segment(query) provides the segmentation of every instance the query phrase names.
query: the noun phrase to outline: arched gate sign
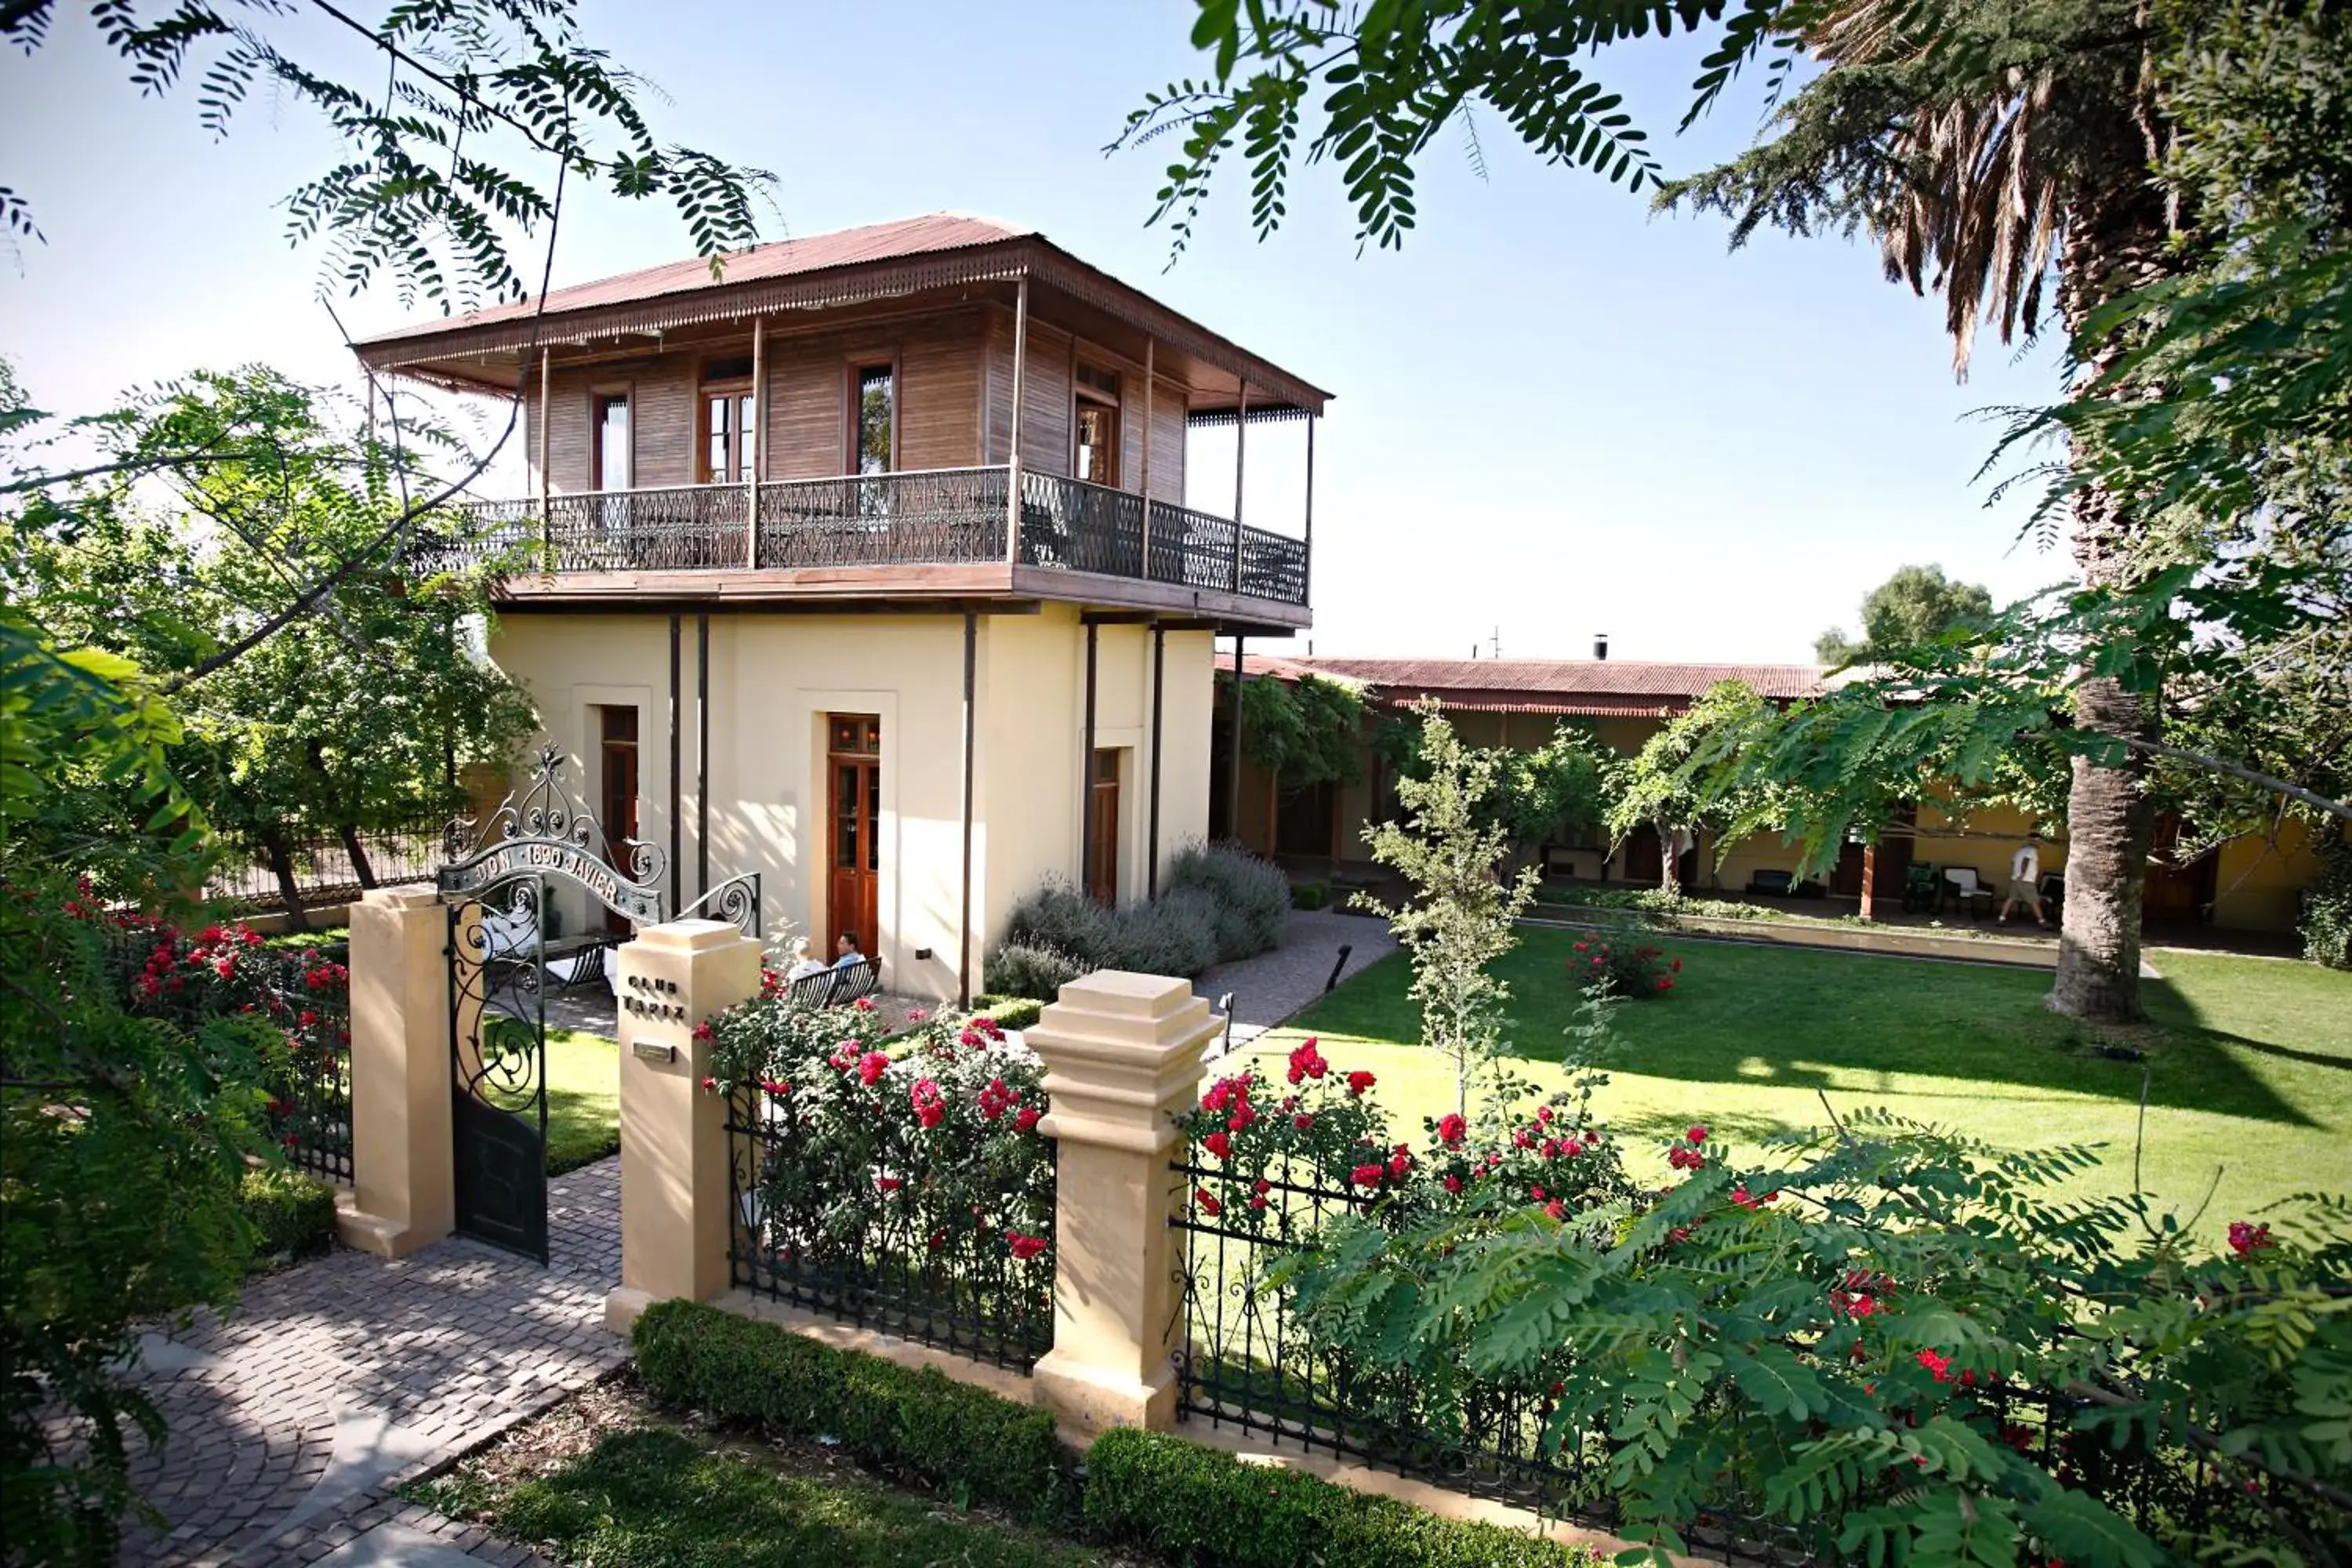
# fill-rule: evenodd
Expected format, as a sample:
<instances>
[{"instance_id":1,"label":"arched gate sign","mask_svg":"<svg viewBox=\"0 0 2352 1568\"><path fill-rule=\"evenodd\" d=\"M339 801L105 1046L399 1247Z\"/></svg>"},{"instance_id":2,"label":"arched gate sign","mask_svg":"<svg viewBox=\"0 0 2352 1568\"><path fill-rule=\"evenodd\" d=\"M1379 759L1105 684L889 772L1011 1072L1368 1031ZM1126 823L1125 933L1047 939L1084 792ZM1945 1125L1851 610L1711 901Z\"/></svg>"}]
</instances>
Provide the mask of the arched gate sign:
<instances>
[{"instance_id":1,"label":"arched gate sign","mask_svg":"<svg viewBox=\"0 0 2352 1568\"><path fill-rule=\"evenodd\" d=\"M545 998L550 986L603 982L614 939L597 932L564 940L555 931L551 889L566 886L636 926L662 922L667 858L657 845L611 838L566 788L560 748L544 746L528 781L484 821L453 820L445 836L446 862L436 874L436 890L447 907L456 1226L460 1233L548 1262L546 1183L547 1099ZM760 878L753 872L716 885L681 913L704 912L760 934Z\"/></svg>"}]
</instances>

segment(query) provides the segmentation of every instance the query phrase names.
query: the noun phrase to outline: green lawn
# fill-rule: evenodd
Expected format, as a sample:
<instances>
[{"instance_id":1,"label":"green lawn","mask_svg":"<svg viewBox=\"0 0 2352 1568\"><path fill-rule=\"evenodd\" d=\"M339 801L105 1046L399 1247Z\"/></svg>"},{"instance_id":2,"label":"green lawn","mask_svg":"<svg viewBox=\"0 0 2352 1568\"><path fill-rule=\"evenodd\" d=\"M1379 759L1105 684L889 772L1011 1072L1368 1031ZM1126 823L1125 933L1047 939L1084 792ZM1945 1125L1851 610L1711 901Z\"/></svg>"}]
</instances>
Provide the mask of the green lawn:
<instances>
[{"instance_id":1,"label":"green lawn","mask_svg":"<svg viewBox=\"0 0 2352 1568\"><path fill-rule=\"evenodd\" d=\"M1842 1109L1878 1104L2015 1147L2088 1141L2107 1144L2107 1164L2078 1184L2085 1189L2127 1191L2143 1064L2102 1058L2091 1033L2042 1009L2047 972L1650 937L1685 964L1673 995L1618 1008L1621 1041L1598 1102L1603 1115L1631 1131L1657 1135L1701 1121L1744 1142L1771 1129L1823 1124L1822 1093ZM2293 1192L2352 1187L2352 975L2289 962L2166 951L2155 958L2166 979L2147 988L2154 1024L2116 1039L2145 1050L2151 1079L2144 1181L2157 1202L2190 1210L2221 1173L2207 1229ZM1337 1068L1371 1068L1400 1137L1450 1105L1454 1085L1440 1058L1420 1048L1402 958L1390 958L1346 984L1256 1048L1276 1054L1313 1032ZM1512 1038L1528 1062L1556 1061L1576 994L1566 963L1579 932L1529 929L1499 968L1514 988Z\"/></svg>"},{"instance_id":2,"label":"green lawn","mask_svg":"<svg viewBox=\"0 0 2352 1568\"><path fill-rule=\"evenodd\" d=\"M612 1040L551 1027L546 1037L548 1117L547 1168L550 1175L562 1173L616 1152L618 1145L617 1047Z\"/></svg>"},{"instance_id":3,"label":"green lawn","mask_svg":"<svg viewBox=\"0 0 2352 1568\"><path fill-rule=\"evenodd\" d=\"M896 1568L908 1564L955 1564L961 1568L1077 1568L1113 1562L1108 1556L839 1471L816 1476L790 1469L774 1456L707 1447L674 1430L655 1428L611 1432L587 1454L554 1471L502 1489L463 1477L419 1489L419 1495L442 1509L483 1520L509 1539L555 1544L563 1561L646 1568L745 1568L756 1564L825 1564L827 1568Z\"/></svg>"}]
</instances>

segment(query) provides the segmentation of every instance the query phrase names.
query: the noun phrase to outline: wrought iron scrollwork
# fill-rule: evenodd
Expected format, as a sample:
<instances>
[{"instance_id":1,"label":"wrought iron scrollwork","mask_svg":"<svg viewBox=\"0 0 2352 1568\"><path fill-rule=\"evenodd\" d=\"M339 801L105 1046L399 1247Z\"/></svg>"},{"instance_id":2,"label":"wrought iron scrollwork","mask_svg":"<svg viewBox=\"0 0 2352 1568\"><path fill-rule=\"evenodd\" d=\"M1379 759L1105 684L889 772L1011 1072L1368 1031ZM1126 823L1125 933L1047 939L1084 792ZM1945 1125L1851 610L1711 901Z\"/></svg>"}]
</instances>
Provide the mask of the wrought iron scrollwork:
<instances>
[{"instance_id":1,"label":"wrought iron scrollwork","mask_svg":"<svg viewBox=\"0 0 2352 1568\"><path fill-rule=\"evenodd\" d=\"M457 817L444 831L446 861L436 877L442 894L474 894L520 871L559 876L614 912L642 924L663 919L660 882L667 871L667 853L650 841L611 838L591 812L576 801L563 780L566 760L558 745L544 745L528 780L483 821Z\"/></svg>"},{"instance_id":2,"label":"wrought iron scrollwork","mask_svg":"<svg viewBox=\"0 0 2352 1568\"><path fill-rule=\"evenodd\" d=\"M718 884L679 910L677 919L700 917L735 925L745 935L758 940L762 931L761 873L742 873Z\"/></svg>"}]
</instances>

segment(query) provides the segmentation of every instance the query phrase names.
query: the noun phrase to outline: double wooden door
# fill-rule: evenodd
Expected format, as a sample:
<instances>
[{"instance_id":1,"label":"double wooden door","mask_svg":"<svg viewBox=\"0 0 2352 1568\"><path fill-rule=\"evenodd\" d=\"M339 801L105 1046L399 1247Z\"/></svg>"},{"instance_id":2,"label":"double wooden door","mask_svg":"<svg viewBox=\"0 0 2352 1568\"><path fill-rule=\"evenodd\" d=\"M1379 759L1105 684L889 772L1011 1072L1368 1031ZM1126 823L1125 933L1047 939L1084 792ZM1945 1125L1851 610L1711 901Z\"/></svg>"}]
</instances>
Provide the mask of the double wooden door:
<instances>
[{"instance_id":1,"label":"double wooden door","mask_svg":"<svg viewBox=\"0 0 2352 1568\"><path fill-rule=\"evenodd\" d=\"M828 715L827 891L828 931L824 956L829 963L841 935L853 932L861 951L871 956L877 952L877 920L881 808L879 716L838 713Z\"/></svg>"}]
</instances>

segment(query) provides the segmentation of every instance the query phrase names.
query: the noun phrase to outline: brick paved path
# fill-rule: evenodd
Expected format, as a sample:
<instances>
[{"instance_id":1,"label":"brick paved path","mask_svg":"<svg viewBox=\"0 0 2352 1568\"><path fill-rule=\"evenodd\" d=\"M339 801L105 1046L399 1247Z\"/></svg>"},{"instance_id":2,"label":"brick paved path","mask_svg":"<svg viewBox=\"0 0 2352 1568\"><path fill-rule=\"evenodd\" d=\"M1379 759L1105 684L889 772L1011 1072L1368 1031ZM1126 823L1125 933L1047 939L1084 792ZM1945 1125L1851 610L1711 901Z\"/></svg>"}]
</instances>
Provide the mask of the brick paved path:
<instances>
[{"instance_id":1,"label":"brick paved path","mask_svg":"<svg viewBox=\"0 0 2352 1568\"><path fill-rule=\"evenodd\" d=\"M134 1533L123 1551L124 1563L279 1564L433 1560L423 1536L457 1529L387 1500L392 1488L583 1387L624 1360L625 1345L602 1328L603 1299L619 1277L619 1173L614 1157L550 1183L551 1268L467 1240L446 1240L394 1263L345 1250L251 1282L236 1312L224 1321L205 1311L184 1333L147 1336L143 1357L150 1391L171 1427L163 1450L139 1456L137 1484L170 1521L167 1531ZM468 1531L441 1549L476 1547L480 1532Z\"/></svg>"}]
</instances>

